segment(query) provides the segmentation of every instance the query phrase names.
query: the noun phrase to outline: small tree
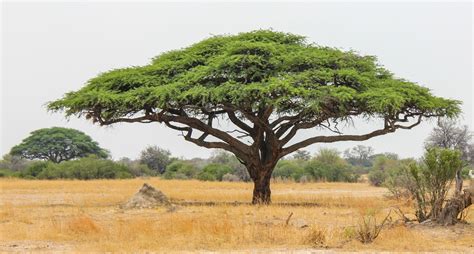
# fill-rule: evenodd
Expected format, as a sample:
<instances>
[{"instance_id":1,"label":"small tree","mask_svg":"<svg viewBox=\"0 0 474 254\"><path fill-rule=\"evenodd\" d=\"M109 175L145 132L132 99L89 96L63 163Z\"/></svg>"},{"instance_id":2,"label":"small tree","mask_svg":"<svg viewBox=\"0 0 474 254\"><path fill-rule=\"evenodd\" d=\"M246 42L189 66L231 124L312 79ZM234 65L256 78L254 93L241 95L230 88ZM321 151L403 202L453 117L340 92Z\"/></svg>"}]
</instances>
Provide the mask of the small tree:
<instances>
[{"instance_id":1,"label":"small tree","mask_svg":"<svg viewBox=\"0 0 474 254\"><path fill-rule=\"evenodd\" d=\"M416 216L420 222L429 219L436 220L441 212L450 186L455 176L458 169L462 164L461 153L456 150L434 148L430 148L425 154L422 165L411 164L410 168L410 172L415 184L411 190L412 194L416 200L417 206Z\"/></svg>"},{"instance_id":2,"label":"small tree","mask_svg":"<svg viewBox=\"0 0 474 254\"><path fill-rule=\"evenodd\" d=\"M95 155L101 158L108 158L108 152L104 149L99 147L98 143L92 140L92 138L80 131L74 129L57 127L41 129L31 132L30 136L25 139L18 145L12 148L10 154L14 156L19 156L28 159L41 159L51 161L55 163L59 163L63 161Z\"/></svg>"},{"instance_id":3,"label":"small tree","mask_svg":"<svg viewBox=\"0 0 474 254\"><path fill-rule=\"evenodd\" d=\"M345 141L361 141L394 132L399 129L410 129L420 124L423 118L458 115L460 102L433 96L428 89L395 76L378 64L375 57L359 55L352 51L345 52L335 48L318 46L307 42L303 36L265 30L260 30L236 35L212 37L186 48L161 54L148 65L114 70L103 73L87 82L86 86L78 91L66 94L64 98L50 103L48 107L52 111L64 110L67 115L83 116L101 125L109 125L121 122L136 123L158 122L182 133L185 140L206 148L220 148L233 153L247 169L254 184L252 204L267 204L271 202L270 178L278 161L285 156L312 144ZM339 123L349 121L355 117L381 120L372 131L362 134L343 134L337 127ZM311 128L329 130L335 135L318 135L295 141L300 132ZM217 119L229 119L229 129L215 123Z\"/></svg>"},{"instance_id":4,"label":"small tree","mask_svg":"<svg viewBox=\"0 0 474 254\"><path fill-rule=\"evenodd\" d=\"M456 149L460 151L463 160L467 163L474 164L474 144L471 142L473 135L472 133L466 125L462 126L458 126L457 121L450 119L439 119L437 127L434 128L430 135L427 139L425 143L425 147L428 148L437 147L449 149ZM460 166L456 172L456 187L455 189L457 194L460 194L462 189L463 184L462 175L462 170L463 166Z\"/></svg>"},{"instance_id":5,"label":"small tree","mask_svg":"<svg viewBox=\"0 0 474 254\"><path fill-rule=\"evenodd\" d=\"M171 154L169 150L167 150L160 148L156 146L148 146L141 152L140 157L140 163L147 165L150 169L154 170L155 172L162 173L165 171L167 164L168 166L171 162Z\"/></svg>"}]
</instances>

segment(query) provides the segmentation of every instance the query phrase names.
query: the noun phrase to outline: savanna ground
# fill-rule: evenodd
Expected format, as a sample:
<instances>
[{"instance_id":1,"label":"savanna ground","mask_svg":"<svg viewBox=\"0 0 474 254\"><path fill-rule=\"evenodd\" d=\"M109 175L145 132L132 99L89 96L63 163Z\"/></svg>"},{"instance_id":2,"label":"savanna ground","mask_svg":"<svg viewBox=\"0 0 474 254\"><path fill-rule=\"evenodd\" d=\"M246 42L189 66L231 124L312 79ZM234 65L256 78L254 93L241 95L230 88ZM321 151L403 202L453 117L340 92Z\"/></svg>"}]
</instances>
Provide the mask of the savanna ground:
<instances>
[{"instance_id":1,"label":"savanna ground","mask_svg":"<svg viewBox=\"0 0 474 254\"><path fill-rule=\"evenodd\" d=\"M241 202L251 201L252 183L209 182L174 180L161 180L157 178L126 180L93 180L89 181L67 180L48 181L34 180L0 179L1 192L0 231L0 252L140 252L207 251L272 252L360 252L392 251L397 252L474 252L474 212L468 212L466 219L469 223L448 227L409 225L395 222L401 218L392 211L390 221L373 244L363 244L352 237L362 215L373 214L381 221L390 210L397 207L408 213L413 213L411 202L391 200L384 197L387 193L387 189L372 187L364 183L294 183L272 182L273 206L252 206ZM118 208L139 190L145 181L161 190L174 202L184 204L173 212L165 208L132 210L125 210ZM200 201L195 204L189 204L189 201ZM287 223L290 213L294 214Z\"/></svg>"}]
</instances>

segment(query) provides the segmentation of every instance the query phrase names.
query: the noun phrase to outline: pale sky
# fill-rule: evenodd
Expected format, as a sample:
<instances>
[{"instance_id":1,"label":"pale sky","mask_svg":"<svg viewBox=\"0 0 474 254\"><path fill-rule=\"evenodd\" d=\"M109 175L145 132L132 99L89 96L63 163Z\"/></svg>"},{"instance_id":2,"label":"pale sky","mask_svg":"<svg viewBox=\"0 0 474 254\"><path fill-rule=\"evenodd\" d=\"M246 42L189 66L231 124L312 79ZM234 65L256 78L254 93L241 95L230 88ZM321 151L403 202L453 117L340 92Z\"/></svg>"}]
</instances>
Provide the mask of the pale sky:
<instances>
[{"instance_id":1,"label":"pale sky","mask_svg":"<svg viewBox=\"0 0 474 254\"><path fill-rule=\"evenodd\" d=\"M40 3L25 3L3 2L1 17L1 138L0 155L4 154L35 130L41 128L60 126L78 129L88 134L103 147L109 150L115 159L125 156L135 158L146 145L156 145L169 149L174 155L188 158L209 156L211 151L187 142L174 131L157 124L120 124L109 127L99 127L84 119L71 118L68 122L62 114L46 112L45 103L59 98L66 92L79 89L89 79L102 72L115 68L148 64L151 58L165 51L184 47L213 35L222 34L232 34L259 29L271 29L307 36L309 42L348 50L353 49L364 55L376 55L380 63L398 76L430 88L435 95L463 101L461 123L473 126L472 2L448 3L411 3L407 2L389 3L333 3L329 2L283 3L215 3L140 3L129 2ZM322 147L336 148L341 151L358 144L369 145L375 148L376 152L393 152L405 157L420 157L423 151L423 142L435 124L433 120L408 131L400 130L393 134L377 137L365 142L348 142L318 145L312 145L306 149L313 153ZM362 126L356 125L355 132L360 132L376 124L371 122ZM313 131L303 135L317 134Z\"/></svg>"}]
</instances>

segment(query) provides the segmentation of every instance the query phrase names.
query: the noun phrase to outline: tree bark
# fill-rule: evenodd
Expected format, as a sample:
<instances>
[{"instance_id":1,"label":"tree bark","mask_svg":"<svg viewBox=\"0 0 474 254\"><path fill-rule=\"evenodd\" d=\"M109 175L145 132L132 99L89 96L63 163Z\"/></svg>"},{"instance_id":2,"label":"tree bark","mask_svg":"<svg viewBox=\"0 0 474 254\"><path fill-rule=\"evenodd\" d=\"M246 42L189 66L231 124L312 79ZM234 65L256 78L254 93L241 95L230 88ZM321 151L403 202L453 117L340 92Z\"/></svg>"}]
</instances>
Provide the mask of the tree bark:
<instances>
[{"instance_id":1,"label":"tree bark","mask_svg":"<svg viewBox=\"0 0 474 254\"><path fill-rule=\"evenodd\" d=\"M254 188L253 193L252 204L256 204L267 205L271 203L271 195L270 184L271 174L272 170L264 170L266 171L262 171L258 172L257 177L253 178L254 184Z\"/></svg>"},{"instance_id":2,"label":"tree bark","mask_svg":"<svg viewBox=\"0 0 474 254\"><path fill-rule=\"evenodd\" d=\"M461 173L461 169L459 169L456 171L455 182L455 195L461 195L461 193L463 185L463 181Z\"/></svg>"},{"instance_id":3,"label":"tree bark","mask_svg":"<svg viewBox=\"0 0 474 254\"><path fill-rule=\"evenodd\" d=\"M449 200L441 212L439 218L436 220L438 224L447 225L453 225L457 223L459 215L463 210L472 205L474 197L474 193L469 190L464 190L464 194L456 195L453 199Z\"/></svg>"}]
</instances>

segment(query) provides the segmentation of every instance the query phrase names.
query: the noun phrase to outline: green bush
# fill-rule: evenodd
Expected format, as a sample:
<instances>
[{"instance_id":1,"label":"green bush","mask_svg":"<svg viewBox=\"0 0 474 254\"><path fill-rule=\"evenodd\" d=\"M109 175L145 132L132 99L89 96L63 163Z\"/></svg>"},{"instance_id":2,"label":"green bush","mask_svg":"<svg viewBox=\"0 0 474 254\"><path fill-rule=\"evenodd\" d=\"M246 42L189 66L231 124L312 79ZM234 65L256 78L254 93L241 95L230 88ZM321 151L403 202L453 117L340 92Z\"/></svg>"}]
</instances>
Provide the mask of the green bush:
<instances>
[{"instance_id":1,"label":"green bush","mask_svg":"<svg viewBox=\"0 0 474 254\"><path fill-rule=\"evenodd\" d=\"M176 160L167 166L163 176L166 179L191 179L195 177L198 173L198 171L196 167L192 164L186 161L180 160Z\"/></svg>"},{"instance_id":2,"label":"green bush","mask_svg":"<svg viewBox=\"0 0 474 254\"><path fill-rule=\"evenodd\" d=\"M232 174L228 173L226 174L222 177L222 181L235 182L241 181L241 178L240 180L239 176Z\"/></svg>"},{"instance_id":3,"label":"green bush","mask_svg":"<svg viewBox=\"0 0 474 254\"><path fill-rule=\"evenodd\" d=\"M25 178L36 178L43 170L49 166L53 166L51 162L43 161L35 161L27 166L24 170L20 172L20 177Z\"/></svg>"},{"instance_id":4,"label":"green bush","mask_svg":"<svg viewBox=\"0 0 474 254\"><path fill-rule=\"evenodd\" d=\"M94 156L83 158L77 160L67 161L57 164L49 162L35 162L28 166L25 170L20 173L20 177L31 179L80 179L84 180L95 179L116 179L131 178L132 176L127 167L118 163L105 159L101 159Z\"/></svg>"},{"instance_id":5,"label":"green bush","mask_svg":"<svg viewBox=\"0 0 474 254\"><path fill-rule=\"evenodd\" d=\"M373 170L369 172L368 177L370 184L374 186L380 187L386 181L387 177L387 173L379 170Z\"/></svg>"},{"instance_id":6,"label":"green bush","mask_svg":"<svg viewBox=\"0 0 474 254\"><path fill-rule=\"evenodd\" d=\"M381 154L375 157L372 168L369 172L369 181L372 185L377 186L381 186L386 180L389 176L389 172L399 170L400 166L397 154L385 153L385 154Z\"/></svg>"},{"instance_id":7,"label":"green bush","mask_svg":"<svg viewBox=\"0 0 474 254\"><path fill-rule=\"evenodd\" d=\"M309 175L315 180L320 180L332 182L356 182L359 176L355 173L352 166L339 156L339 154L336 150L328 149L322 149L312 160L308 162L304 168L304 172Z\"/></svg>"},{"instance_id":8,"label":"green bush","mask_svg":"<svg viewBox=\"0 0 474 254\"><path fill-rule=\"evenodd\" d=\"M281 160L283 161L279 161L272 174L272 177L277 178L289 179L290 178L296 181L300 181L299 180L304 174L304 168L299 164L303 163L301 161L293 160Z\"/></svg>"},{"instance_id":9,"label":"green bush","mask_svg":"<svg viewBox=\"0 0 474 254\"><path fill-rule=\"evenodd\" d=\"M241 181L246 181L246 182L251 180L247 170L245 166L238 160L236 156L231 153L227 152L219 151L212 155L210 159L210 163L224 164L225 165L229 166L232 170L232 174L237 176Z\"/></svg>"},{"instance_id":10,"label":"green bush","mask_svg":"<svg viewBox=\"0 0 474 254\"><path fill-rule=\"evenodd\" d=\"M416 218L420 222L430 219L435 221L441 213L443 206L447 197L448 191L458 169L462 167L463 163L461 156L461 152L457 150L435 148L431 148L426 151L421 163L416 163L412 162L402 167L398 175L398 182L395 182L397 188L407 192L415 199Z\"/></svg>"},{"instance_id":11,"label":"green bush","mask_svg":"<svg viewBox=\"0 0 474 254\"><path fill-rule=\"evenodd\" d=\"M140 163L140 161L133 161L128 159L122 158L119 162L120 164L125 166L127 167L129 172L135 177L146 176L154 176L157 174L156 171L152 170L145 164Z\"/></svg>"},{"instance_id":12,"label":"green bush","mask_svg":"<svg viewBox=\"0 0 474 254\"><path fill-rule=\"evenodd\" d=\"M463 179L468 180L466 179L471 179L469 175L469 171L474 169L474 166L470 166L472 165L464 167L461 171L461 175Z\"/></svg>"},{"instance_id":13,"label":"green bush","mask_svg":"<svg viewBox=\"0 0 474 254\"><path fill-rule=\"evenodd\" d=\"M425 154L422 165L414 165L411 169L411 173L416 184L416 188L414 193L412 193L417 202L417 209L416 214L419 221L423 221L428 218L436 220L440 214L448 191L451 183L455 177L457 170L462 167L463 162L461 158L461 152L457 150L434 148L429 148Z\"/></svg>"},{"instance_id":14,"label":"green bush","mask_svg":"<svg viewBox=\"0 0 474 254\"><path fill-rule=\"evenodd\" d=\"M15 176L15 172L12 171L8 169L0 169L0 178L9 177Z\"/></svg>"},{"instance_id":15,"label":"green bush","mask_svg":"<svg viewBox=\"0 0 474 254\"><path fill-rule=\"evenodd\" d=\"M223 176L226 174L232 173L233 170L228 165L216 163L212 163L207 165L202 169L202 170L197 176L199 180L212 181L222 181Z\"/></svg>"},{"instance_id":16,"label":"green bush","mask_svg":"<svg viewBox=\"0 0 474 254\"><path fill-rule=\"evenodd\" d=\"M197 179L201 180L202 181L217 181L216 176L209 172L200 172L197 177Z\"/></svg>"}]
</instances>

